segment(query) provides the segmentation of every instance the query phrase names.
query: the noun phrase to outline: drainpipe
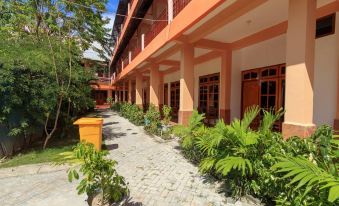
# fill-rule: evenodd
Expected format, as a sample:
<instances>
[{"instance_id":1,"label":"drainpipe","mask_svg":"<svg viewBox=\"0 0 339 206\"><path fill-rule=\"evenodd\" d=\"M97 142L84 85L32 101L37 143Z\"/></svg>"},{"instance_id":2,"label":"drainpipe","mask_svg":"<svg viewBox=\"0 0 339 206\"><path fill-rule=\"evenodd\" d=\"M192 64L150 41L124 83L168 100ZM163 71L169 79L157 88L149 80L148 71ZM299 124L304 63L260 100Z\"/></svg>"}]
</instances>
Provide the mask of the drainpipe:
<instances>
[{"instance_id":1,"label":"drainpipe","mask_svg":"<svg viewBox=\"0 0 339 206\"><path fill-rule=\"evenodd\" d=\"M167 0L168 4L168 24L170 24L170 23L173 19L173 0Z\"/></svg>"}]
</instances>

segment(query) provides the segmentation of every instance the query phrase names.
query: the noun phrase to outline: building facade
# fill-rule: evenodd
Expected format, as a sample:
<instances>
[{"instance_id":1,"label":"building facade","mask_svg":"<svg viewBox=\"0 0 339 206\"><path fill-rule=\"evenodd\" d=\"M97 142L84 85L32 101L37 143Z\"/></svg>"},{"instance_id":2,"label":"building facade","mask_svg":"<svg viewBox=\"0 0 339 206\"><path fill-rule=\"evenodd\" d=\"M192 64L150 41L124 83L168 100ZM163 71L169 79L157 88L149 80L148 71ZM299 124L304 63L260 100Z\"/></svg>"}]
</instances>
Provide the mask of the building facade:
<instances>
[{"instance_id":1,"label":"building facade","mask_svg":"<svg viewBox=\"0 0 339 206\"><path fill-rule=\"evenodd\" d=\"M213 124L221 117L226 123L235 118L240 118L248 106L257 105L264 109L275 110L282 108L286 111L283 117L275 126L286 137L297 135L303 137L309 136L315 129L317 125L328 124L339 130L339 36L337 32L339 21L339 0L174 0L121 0L118 9L119 14L116 18L113 29L115 48L110 64L113 79L112 84L118 88L115 93L117 101L129 101L139 105L151 103L158 106L166 104L173 108L173 116L177 118L179 124L186 124L194 108L206 114L206 124Z\"/></svg>"},{"instance_id":2,"label":"building facade","mask_svg":"<svg viewBox=\"0 0 339 206\"><path fill-rule=\"evenodd\" d=\"M96 107L101 107L107 104L107 98L112 97L113 99L113 95L114 86L111 85L112 80L109 74L110 73L106 71L107 69L107 63L101 61L89 59L84 58L83 60L82 58L82 64L85 70L86 69L90 69L94 70L95 75L96 79L90 82L90 85L92 89L92 99L95 101Z\"/></svg>"}]
</instances>

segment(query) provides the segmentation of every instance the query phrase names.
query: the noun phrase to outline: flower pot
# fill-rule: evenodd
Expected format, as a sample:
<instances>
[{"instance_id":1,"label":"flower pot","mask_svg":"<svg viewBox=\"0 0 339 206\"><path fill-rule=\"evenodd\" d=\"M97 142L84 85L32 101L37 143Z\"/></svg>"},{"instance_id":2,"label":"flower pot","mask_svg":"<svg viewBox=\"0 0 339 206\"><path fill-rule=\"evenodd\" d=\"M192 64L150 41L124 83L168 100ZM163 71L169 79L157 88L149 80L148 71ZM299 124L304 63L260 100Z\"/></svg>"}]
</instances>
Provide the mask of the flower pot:
<instances>
[{"instance_id":1,"label":"flower pot","mask_svg":"<svg viewBox=\"0 0 339 206\"><path fill-rule=\"evenodd\" d=\"M87 202L89 206L122 206L128 199L128 195L125 195L122 199L122 200L118 202L108 203L102 204L103 200L103 195L102 191L99 191L93 194L88 194Z\"/></svg>"}]
</instances>

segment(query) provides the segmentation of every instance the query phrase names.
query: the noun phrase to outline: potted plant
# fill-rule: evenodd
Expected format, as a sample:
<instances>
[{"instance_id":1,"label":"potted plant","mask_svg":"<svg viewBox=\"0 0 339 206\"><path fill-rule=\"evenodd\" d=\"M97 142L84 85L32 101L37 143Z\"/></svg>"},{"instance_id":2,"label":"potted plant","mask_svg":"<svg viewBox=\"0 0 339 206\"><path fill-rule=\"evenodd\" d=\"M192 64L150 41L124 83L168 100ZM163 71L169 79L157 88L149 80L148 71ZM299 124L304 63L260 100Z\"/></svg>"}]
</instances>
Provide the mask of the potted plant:
<instances>
[{"instance_id":1,"label":"potted plant","mask_svg":"<svg viewBox=\"0 0 339 206\"><path fill-rule=\"evenodd\" d=\"M68 179L71 183L75 179L79 179L81 173L82 179L77 187L78 194L86 193L89 196L87 201L90 206L118 205L127 199L129 191L124 178L118 174L115 168L117 162L113 160L105 158L108 153L107 151L96 151L92 144L80 143L74 148L73 152L66 152L61 154L62 158L61 159L65 162L76 163L81 168L73 167L68 170Z\"/></svg>"}]
</instances>

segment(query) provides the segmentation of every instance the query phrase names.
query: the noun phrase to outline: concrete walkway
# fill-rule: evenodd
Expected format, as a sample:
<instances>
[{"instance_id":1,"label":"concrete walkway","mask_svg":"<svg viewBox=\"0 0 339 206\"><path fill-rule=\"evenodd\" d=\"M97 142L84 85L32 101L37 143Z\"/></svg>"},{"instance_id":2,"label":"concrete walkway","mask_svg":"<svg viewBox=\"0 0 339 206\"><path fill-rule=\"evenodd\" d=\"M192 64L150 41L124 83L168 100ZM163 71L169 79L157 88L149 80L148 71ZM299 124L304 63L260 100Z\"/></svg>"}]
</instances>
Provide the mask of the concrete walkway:
<instances>
[{"instance_id":1,"label":"concrete walkway","mask_svg":"<svg viewBox=\"0 0 339 206\"><path fill-rule=\"evenodd\" d=\"M105 143L110 152L109 156L119 162L117 169L120 175L124 176L129 184L131 195L127 205L165 206L168 205L175 206L188 205L192 206L233 205L255 205L249 201L243 202L236 202L224 197L223 194L219 194L216 184L201 176L198 171L197 167L188 162L180 153L178 143L174 140L165 142L158 138L152 137L146 134L143 129L132 124L127 120L110 111L102 113L104 120L104 125ZM35 206L78 206L87 205L85 195L78 196L75 189L77 183L71 184L67 181L66 167L54 167L47 165L32 165L14 168L0 169L0 206L20 205Z\"/></svg>"}]
</instances>

